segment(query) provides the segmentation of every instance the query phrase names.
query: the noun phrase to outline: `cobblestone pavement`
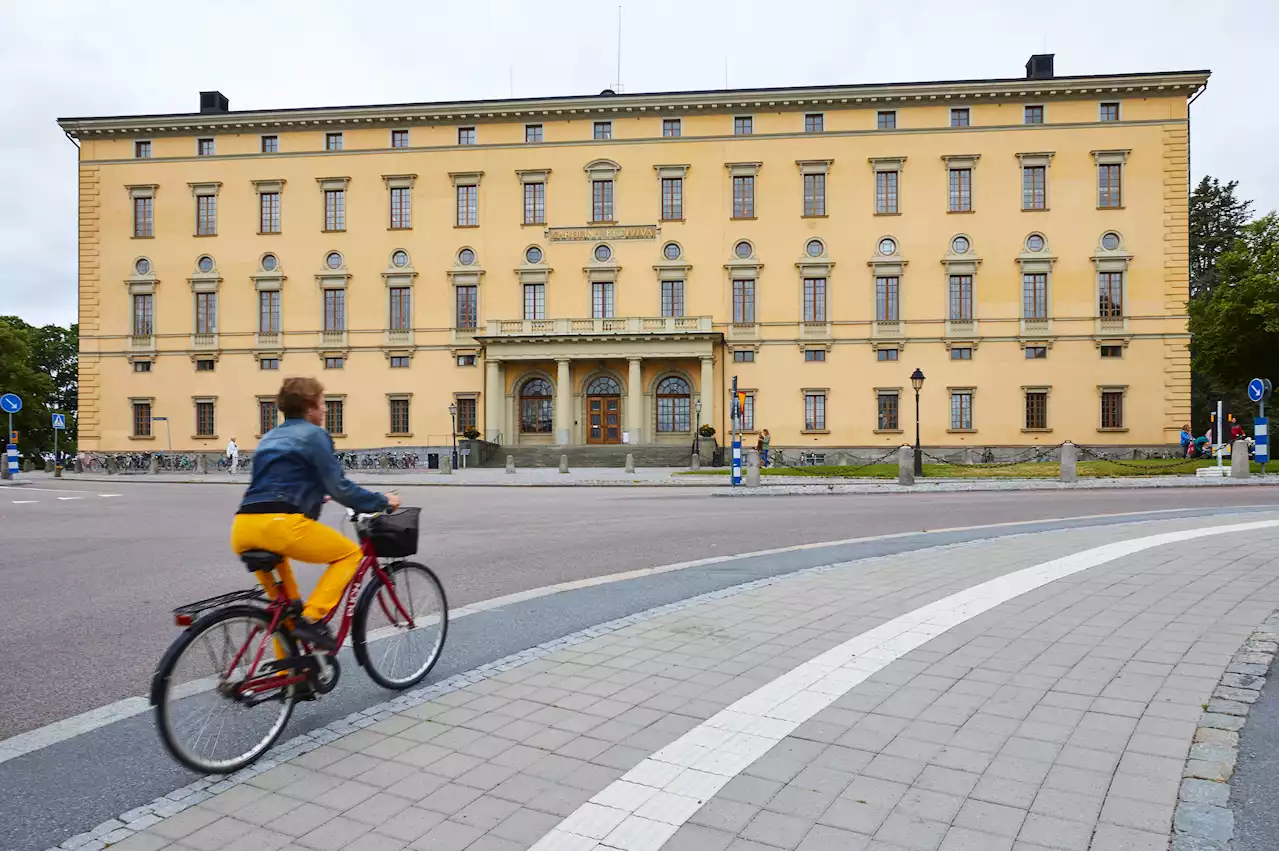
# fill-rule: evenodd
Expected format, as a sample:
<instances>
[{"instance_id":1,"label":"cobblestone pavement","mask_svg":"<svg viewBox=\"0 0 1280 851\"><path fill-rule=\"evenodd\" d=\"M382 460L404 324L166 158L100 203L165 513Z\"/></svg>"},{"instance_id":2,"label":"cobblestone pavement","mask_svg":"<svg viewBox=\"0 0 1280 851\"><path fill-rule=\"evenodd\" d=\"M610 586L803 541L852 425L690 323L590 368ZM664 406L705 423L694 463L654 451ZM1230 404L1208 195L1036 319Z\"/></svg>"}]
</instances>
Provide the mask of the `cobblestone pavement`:
<instances>
[{"instance_id":1,"label":"cobblestone pavement","mask_svg":"<svg viewBox=\"0 0 1280 851\"><path fill-rule=\"evenodd\" d=\"M61 846L124 851L402 851L597 851L614 848L629 851L970 851L1162 851L1167 847L1185 762L1200 718L1234 653L1277 606L1275 524L1244 513L1203 522L1163 521L1006 537L818 568L752 583L606 624L384 704L315 734L289 741L260 765L225 780L204 779Z\"/></svg>"}]
</instances>

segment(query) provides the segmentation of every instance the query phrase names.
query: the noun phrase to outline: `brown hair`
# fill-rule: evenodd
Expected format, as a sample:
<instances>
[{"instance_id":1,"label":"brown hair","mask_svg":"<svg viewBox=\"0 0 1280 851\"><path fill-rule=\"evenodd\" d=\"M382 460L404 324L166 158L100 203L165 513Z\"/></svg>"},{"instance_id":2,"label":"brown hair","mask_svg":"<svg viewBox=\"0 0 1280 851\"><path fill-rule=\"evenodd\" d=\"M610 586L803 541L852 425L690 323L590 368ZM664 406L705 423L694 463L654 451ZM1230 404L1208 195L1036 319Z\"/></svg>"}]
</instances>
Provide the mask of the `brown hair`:
<instances>
[{"instance_id":1,"label":"brown hair","mask_svg":"<svg viewBox=\"0 0 1280 851\"><path fill-rule=\"evenodd\" d=\"M282 414L287 418L296 418L301 417L316 404L323 394L323 387L318 380L309 377L289 378L284 381L276 399L277 405Z\"/></svg>"}]
</instances>

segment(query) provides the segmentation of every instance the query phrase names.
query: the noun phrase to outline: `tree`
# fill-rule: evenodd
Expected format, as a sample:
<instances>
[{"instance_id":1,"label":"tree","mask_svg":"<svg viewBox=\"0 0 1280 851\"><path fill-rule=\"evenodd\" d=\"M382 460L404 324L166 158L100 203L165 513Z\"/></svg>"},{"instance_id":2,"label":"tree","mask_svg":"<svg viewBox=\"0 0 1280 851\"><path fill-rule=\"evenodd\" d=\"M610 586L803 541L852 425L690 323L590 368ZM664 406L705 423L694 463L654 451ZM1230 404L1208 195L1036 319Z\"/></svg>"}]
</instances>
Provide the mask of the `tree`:
<instances>
[{"instance_id":1,"label":"tree","mask_svg":"<svg viewBox=\"0 0 1280 851\"><path fill-rule=\"evenodd\" d=\"M1204 176L1191 195L1189 205L1190 297L1194 299L1211 291L1220 279L1217 262L1221 255L1233 246L1250 216L1251 201L1238 199L1235 195L1238 181L1231 181L1224 185L1216 178Z\"/></svg>"},{"instance_id":2,"label":"tree","mask_svg":"<svg viewBox=\"0 0 1280 851\"><path fill-rule=\"evenodd\" d=\"M38 458L44 449L52 450L52 432L48 404L54 393L54 381L39 369L34 359L30 340L29 327L11 322L9 317L0 317L0 392L17 394L23 401L23 408L13 418L13 428L20 433L19 449L23 457ZM6 415L1 421L7 426L9 420Z\"/></svg>"}]
</instances>

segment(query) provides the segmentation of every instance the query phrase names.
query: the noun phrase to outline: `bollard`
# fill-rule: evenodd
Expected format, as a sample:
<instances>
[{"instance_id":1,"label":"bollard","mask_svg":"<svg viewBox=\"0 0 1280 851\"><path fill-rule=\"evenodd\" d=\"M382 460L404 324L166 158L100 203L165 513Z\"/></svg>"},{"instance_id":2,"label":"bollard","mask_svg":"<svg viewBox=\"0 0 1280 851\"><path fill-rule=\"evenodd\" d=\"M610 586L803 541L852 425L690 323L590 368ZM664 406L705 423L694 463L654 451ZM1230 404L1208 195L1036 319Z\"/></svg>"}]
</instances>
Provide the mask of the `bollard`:
<instances>
[{"instance_id":1,"label":"bollard","mask_svg":"<svg viewBox=\"0 0 1280 851\"><path fill-rule=\"evenodd\" d=\"M700 464L701 462L700 455L695 453L691 455L691 459L690 468L692 471L696 471L700 470Z\"/></svg>"},{"instance_id":2,"label":"bollard","mask_svg":"<svg viewBox=\"0 0 1280 851\"><path fill-rule=\"evenodd\" d=\"M1247 443L1243 440L1238 440L1233 443L1231 450L1231 479L1248 479L1251 474L1249 456Z\"/></svg>"},{"instance_id":3,"label":"bollard","mask_svg":"<svg viewBox=\"0 0 1280 851\"><path fill-rule=\"evenodd\" d=\"M55 462L51 459L46 459L45 462L44 473L53 473L55 469Z\"/></svg>"},{"instance_id":4,"label":"bollard","mask_svg":"<svg viewBox=\"0 0 1280 851\"><path fill-rule=\"evenodd\" d=\"M149 458L149 472L154 475L159 473L158 455L152 453Z\"/></svg>"},{"instance_id":5,"label":"bollard","mask_svg":"<svg viewBox=\"0 0 1280 851\"><path fill-rule=\"evenodd\" d=\"M107 456L105 465L107 474L114 474L118 473L116 459L112 456Z\"/></svg>"},{"instance_id":6,"label":"bollard","mask_svg":"<svg viewBox=\"0 0 1280 851\"><path fill-rule=\"evenodd\" d=\"M63 466L55 465L53 474L55 478L62 478L63 472Z\"/></svg>"},{"instance_id":7,"label":"bollard","mask_svg":"<svg viewBox=\"0 0 1280 851\"><path fill-rule=\"evenodd\" d=\"M202 453L197 455L197 472L201 474L207 474L209 461L208 456Z\"/></svg>"},{"instance_id":8,"label":"bollard","mask_svg":"<svg viewBox=\"0 0 1280 851\"><path fill-rule=\"evenodd\" d=\"M441 457L439 469L441 474L451 475L453 471L452 466L452 459L448 454L443 454Z\"/></svg>"},{"instance_id":9,"label":"bollard","mask_svg":"<svg viewBox=\"0 0 1280 851\"><path fill-rule=\"evenodd\" d=\"M381 470L385 471L390 469L390 457L384 454L380 457L379 461L379 465Z\"/></svg>"},{"instance_id":10,"label":"bollard","mask_svg":"<svg viewBox=\"0 0 1280 851\"><path fill-rule=\"evenodd\" d=\"M23 473L29 473L34 472L35 467L34 462L29 458L25 460L23 466Z\"/></svg>"},{"instance_id":11,"label":"bollard","mask_svg":"<svg viewBox=\"0 0 1280 851\"><path fill-rule=\"evenodd\" d=\"M633 454L627 453L625 460L625 473L635 473L635 466Z\"/></svg>"},{"instance_id":12,"label":"bollard","mask_svg":"<svg viewBox=\"0 0 1280 851\"><path fill-rule=\"evenodd\" d=\"M82 474L84 471L84 467L82 459L80 457L76 457L74 461L74 471L78 474Z\"/></svg>"},{"instance_id":13,"label":"bollard","mask_svg":"<svg viewBox=\"0 0 1280 851\"><path fill-rule=\"evenodd\" d=\"M565 474L569 473L568 456L563 454L560 456L559 467L559 471L561 474Z\"/></svg>"},{"instance_id":14,"label":"bollard","mask_svg":"<svg viewBox=\"0 0 1280 851\"><path fill-rule=\"evenodd\" d=\"M760 484L760 454L758 450L751 449L747 453L747 465L745 479L745 485L748 487L758 487Z\"/></svg>"},{"instance_id":15,"label":"bollard","mask_svg":"<svg viewBox=\"0 0 1280 851\"><path fill-rule=\"evenodd\" d=\"M1078 449L1074 444L1068 441L1063 444L1060 454L1060 481L1065 482L1075 482L1077 479L1077 471Z\"/></svg>"},{"instance_id":16,"label":"bollard","mask_svg":"<svg viewBox=\"0 0 1280 851\"><path fill-rule=\"evenodd\" d=\"M513 455L508 455L506 459L505 472L508 474L514 474L516 471L515 461Z\"/></svg>"},{"instance_id":17,"label":"bollard","mask_svg":"<svg viewBox=\"0 0 1280 851\"><path fill-rule=\"evenodd\" d=\"M898 454L898 484L910 486L914 484L914 448L908 445L904 445L900 447Z\"/></svg>"}]
</instances>

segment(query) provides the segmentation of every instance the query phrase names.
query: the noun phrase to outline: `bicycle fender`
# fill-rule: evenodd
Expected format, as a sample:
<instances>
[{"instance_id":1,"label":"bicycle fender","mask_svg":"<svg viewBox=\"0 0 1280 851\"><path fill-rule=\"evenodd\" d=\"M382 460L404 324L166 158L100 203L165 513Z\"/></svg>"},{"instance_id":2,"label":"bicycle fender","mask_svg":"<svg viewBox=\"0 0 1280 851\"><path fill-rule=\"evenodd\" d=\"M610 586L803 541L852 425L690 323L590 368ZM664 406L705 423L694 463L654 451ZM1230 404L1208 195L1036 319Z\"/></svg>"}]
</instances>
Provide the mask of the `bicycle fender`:
<instances>
[{"instance_id":1,"label":"bicycle fender","mask_svg":"<svg viewBox=\"0 0 1280 851\"><path fill-rule=\"evenodd\" d=\"M210 610L197 619L180 634L178 638L169 645L159 661L152 675L149 693L149 703L152 707L159 705L168 680L162 676L161 672L169 669L174 657L184 649L192 634L200 629L215 615L221 615L229 610L257 616L262 614L263 609L251 606L230 606Z\"/></svg>"}]
</instances>

